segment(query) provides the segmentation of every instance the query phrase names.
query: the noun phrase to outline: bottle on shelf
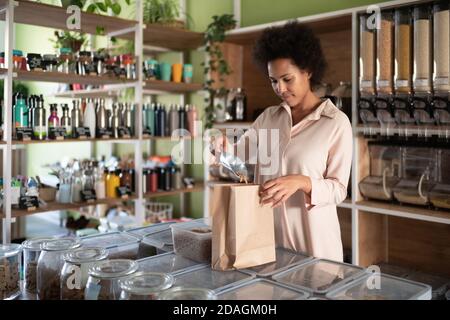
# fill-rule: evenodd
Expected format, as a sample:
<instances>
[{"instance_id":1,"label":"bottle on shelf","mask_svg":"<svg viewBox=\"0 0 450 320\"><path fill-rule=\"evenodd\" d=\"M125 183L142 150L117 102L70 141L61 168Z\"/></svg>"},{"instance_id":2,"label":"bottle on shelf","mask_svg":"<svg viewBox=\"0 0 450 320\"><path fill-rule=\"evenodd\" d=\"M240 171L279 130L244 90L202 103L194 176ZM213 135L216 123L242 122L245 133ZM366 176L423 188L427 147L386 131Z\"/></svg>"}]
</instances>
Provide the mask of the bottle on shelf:
<instances>
[{"instance_id":1,"label":"bottle on shelf","mask_svg":"<svg viewBox=\"0 0 450 320\"><path fill-rule=\"evenodd\" d=\"M133 132L133 128L132 113L130 104L126 103L125 102L125 107L123 112L123 116L124 126L125 127L129 129L132 134Z\"/></svg>"},{"instance_id":2,"label":"bottle on shelf","mask_svg":"<svg viewBox=\"0 0 450 320\"><path fill-rule=\"evenodd\" d=\"M155 136L161 136L161 130L160 119L161 107L159 103L156 106L154 114L154 133L151 133Z\"/></svg>"},{"instance_id":3,"label":"bottle on shelf","mask_svg":"<svg viewBox=\"0 0 450 320\"><path fill-rule=\"evenodd\" d=\"M104 199L106 196L105 173L99 168L96 168L95 173L95 180L94 187L97 199Z\"/></svg>"},{"instance_id":4,"label":"bottle on shelf","mask_svg":"<svg viewBox=\"0 0 450 320\"><path fill-rule=\"evenodd\" d=\"M33 131L33 135L34 139L39 140L45 140L47 135L47 123L46 111L44 107L44 102L43 95L40 95L40 97L35 99L36 103L36 107L34 108L33 109L33 123L32 127Z\"/></svg>"},{"instance_id":5,"label":"bottle on shelf","mask_svg":"<svg viewBox=\"0 0 450 320\"><path fill-rule=\"evenodd\" d=\"M186 112L185 108L181 105L178 106L179 122L179 129L184 130L182 129L186 129Z\"/></svg>"},{"instance_id":6,"label":"bottle on shelf","mask_svg":"<svg viewBox=\"0 0 450 320\"><path fill-rule=\"evenodd\" d=\"M109 122L109 126L112 132L112 137L114 138L118 138L119 119L118 112L117 104L114 103L112 106L112 113Z\"/></svg>"},{"instance_id":7,"label":"bottle on shelf","mask_svg":"<svg viewBox=\"0 0 450 320\"><path fill-rule=\"evenodd\" d=\"M164 105L162 105L160 110L159 117L160 135L161 136L165 136L166 134L166 125L167 127L166 118L166 110Z\"/></svg>"},{"instance_id":8,"label":"bottle on shelf","mask_svg":"<svg viewBox=\"0 0 450 320\"><path fill-rule=\"evenodd\" d=\"M72 176L72 182L71 186L72 192L72 202L74 203L81 202L81 192L83 189L83 183L81 173L80 171L76 171Z\"/></svg>"},{"instance_id":9,"label":"bottle on shelf","mask_svg":"<svg viewBox=\"0 0 450 320\"><path fill-rule=\"evenodd\" d=\"M82 113L80 108L80 104L79 101L75 100L73 100L73 107L71 112L72 132L75 132L76 128L82 127L83 125Z\"/></svg>"},{"instance_id":10,"label":"bottle on shelf","mask_svg":"<svg viewBox=\"0 0 450 320\"><path fill-rule=\"evenodd\" d=\"M15 106L14 111L14 127L17 128L24 128L28 127L28 108L26 104L26 100L24 95L22 93L18 93L16 96Z\"/></svg>"},{"instance_id":11,"label":"bottle on shelf","mask_svg":"<svg viewBox=\"0 0 450 320\"><path fill-rule=\"evenodd\" d=\"M174 133L173 132L179 128L179 114L176 108L176 106L172 105L170 106L169 117L169 131L170 135Z\"/></svg>"},{"instance_id":12,"label":"bottle on shelf","mask_svg":"<svg viewBox=\"0 0 450 320\"><path fill-rule=\"evenodd\" d=\"M112 169L110 169L107 176L106 177L106 197L109 198L117 198L117 187L120 187L120 178L116 171Z\"/></svg>"},{"instance_id":13,"label":"bottle on shelf","mask_svg":"<svg viewBox=\"0 0 450 320\"><path fill-rule=\"evenodd\" d=\"M97 131L96 136L100 137L101 138L100 134L101 134L103 130L107 129L107 114L105 106L105 102L104 99L100 99L98 103L98 105L96 115L96 127Z\"/></svg>"},{"instance_id":14,"label":"bottle on shelf","mask_svg":"<svg viewBox=\"0 0 450 320\"><path fill-rule=\"evenodd\" d=\"M83 126L89 128L90 134L92 138L95 138L96 132L96 114L94 104L92 99L88 99L85 107L85 111L83 117Z\"/></svg>"},{"instance_id":15,"label":"bottle on shelf","mask_svg":"<svg viewBox=\"0 0 450 320\"><path fill-rule=\"evenodd\" d=\"M50 115L48 119L48 127L51 128L56 128L60 126L60 120L57 113L57 104L50 104Z\"/></svg>"},{"instance_id":16,"label":"bottle on shelf","mask_svg":"<svg viewBox=\"0 0 450 320\"><path fill-rule=\"evenodd\" d=\"M196 137L197 135L197 129L196 125L197 117L197 111L195 106L193 105L188 105L187 118L187 128L190 133L190 134L192 137Z\"/></svg>"},{"instance_id":17,"label":"bottle on shelf","mask_svg":"<svg viewBox=\"0 0 450 320\"><path fill-rule=\"evenodd\" d=\"M239 121L243 121L245 119L246 109L246 95L243 90L242 88L237 88L234 104L235 114L235 120Z\"/></svg>"},{"instance_id":18,"label":"bottle on shelf","mask_svg":"<svg viewBox=\"0 0 450 320\"><path fill-rule=\"evenodd\" d=\"M62 104L62 108L63 114L61 118L61 127L65 128L66 130L66 135L67 137L71 137L72 135L72 123L71 119L69 115L69 108L67 104Z\"/></svg>"},{"instance_id":19,"label":"bottle on shelf","mask_svg":"<svg viewBox=\"0 0 450 320\"><path fill-rule=\"evenodd\" d=\"M34 110L36 102L36 96L34 95L32 95L28 97L28 125L32 127L34 122L33 120Z\"/></svg>"}]
</instances>

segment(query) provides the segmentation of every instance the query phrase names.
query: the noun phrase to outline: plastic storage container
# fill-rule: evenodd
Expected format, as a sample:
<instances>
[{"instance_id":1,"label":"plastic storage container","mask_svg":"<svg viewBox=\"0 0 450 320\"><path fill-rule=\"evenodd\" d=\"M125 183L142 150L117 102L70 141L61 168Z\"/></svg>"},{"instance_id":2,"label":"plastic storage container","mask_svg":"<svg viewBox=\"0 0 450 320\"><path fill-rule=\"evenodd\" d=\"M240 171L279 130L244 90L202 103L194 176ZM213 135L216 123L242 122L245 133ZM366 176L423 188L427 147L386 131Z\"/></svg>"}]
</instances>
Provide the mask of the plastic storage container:
<instances>
[{"instance_id":1,"label":"plastic storage container","mask_svg":"<svg viewBox=\"0 0 450 320\"><path fill-rule=\"evenodd\" d=\"M279 247L281 248L276 248L276 261L262 265L240 270L240 271L253 273L259 277L269 277L279 272L283 271L292 267L300 264L305 263L313 259L312 257L283 248Z\"/></svg>"},{"instance_id":2,"label":"plastic storage container","mask_svg":"<svg viewBox=\"0 0 450 320\"><path fill-rule=\"evenodd\" d=\"M450 209L450 149L438 149L438 182L431 190L429 195L431 203L437 208Z\"/></svg>"},{"instance_id":3,"label":"plastic storage container","mask_svg":"<svg viewBox=\"0 0 450 320\"><path fill-rule=\"evenodd\" d=\"M147 235L142 241L142 245L146 248L153 248L153 249L157 255L160 254L173 251L174 249L173 242L172 229L171 228L164 230Z\"/></svg>"},{"instance_id":4,"label":"plastic storage container","mask_svg":"<svg viewBox=\"0 0 450 320\"><path fill-rule=\"evenodd\" d=\"M170 229L170 226L175 222L169 222L165 223L156 223L148 226L136 228L129 229L124 231L140 239L141 241L139 245L138 258L143 258L151 256L156 255L158 251L157 248L152 245L150 245L143 241L142 240L147 236L154 233Z\"/></svg>"},{"instance_id":5,"label":"plastic storage container","mask_svg":"<svg viewBox=\"0 0 450 320\"><path fill-rule=\"evenodd\" d=\"M400 9L395 11L395 88L396 93L410 93L412 88L413 61L413 28L411 10L407 8L405 9Z\"/></svg>"},{"instance_id":6,"label":"plastic storage container","mask_svg":"<svg viewBox=\"0 0 450 320\"><path fill-rule=\"evenodd\" d=\"M210 219L199 219L189 222L175 224L171 226L173 238L174 249L175 253L198 262L205 263L211 263L212 242L211 221Z\"/></svg>"},{"instance_id":7,"label":"plastic storage container","mask_svg":"<svg viewBox=\"0 0 450 320\"><path fill-rule=\"evenodd\" d=\"M40 238L30 239L25 241L22 243L23 253L23 287L27 294L31 295L37 293L37 268L39 256L41 252L42 248L42 244L53 239L49 237L42 237Z\"/></svg>"},{"instance_id":8,"label":"plastic storage container","mask_svg":"<svg viewBox=\"0 0 450 320\"><path fill-rule=\"evenodd\" d=\"M85 300L84 293L89 274L88 273L89 269L95 262L105 260L108 256L106 249L98 247L82 247L69 252L65 253L63 257L65 262L61 272L61 300Z\"/></svg>"},{"instance_id":9,"label":"plastic storage container","mask_svg":"<svg viewBox=\"0 0 450 320\"><path fill-rule=\"evenodd\" d=\"M108 232L110 233L99 234L83 237L81 239L83 246L96 247L102 247L108 250L108 259L135 259L138 257L139 243L139 239L129 234L122 232Z\"/></svg>"},{"instance_id":10,"label":"plastic storage container","mask_svg":"<svg viewBox=\"0 0 450 320\"><path fill-rule=\"evenodd\" d=\"M362 195L368 198L380 200L393 200L393 192L392 188L398 183L400 179L401 155L400 146L386 145L379 143L369 143L370 165L370 175L362 180L359 184L359 188Z\"/></svg>"},{"instance_id":11,"label":"plastic storage container","mask_svg":"<svg viewBox=\"0 0 450 320\"><path fill-rule=\"evenodd\" d=\"M357 266L324 259L315 259L307 263L297 266L273 276L272 279L278 282L315 294L323 295L336 288L354 280L366 274L365 269Z\"/></svg>"},{"instance_id":12,"label":"plastic storage container","mask_svg":"<svg viewBox=\"0 0 450 320\"><path fill-rule=\"evenodd\" d=\"M176 287L165 291L160 294L159 300L216 300L217 298L216 294L212 290L201 288L188 288Z\"/></svg>"},{"instance_id":13,"label":"plastic storage container","mask_svg":"<svg viewBox=\"0 0 450 320\"><path fill-rule=\"evenodd\" d=\"M394 60L394 20L393 11L386 11L381 13L381 22L380 28L377 33L377 92L383 94L393 94Z\"/></svg>"},{"instance_id":14,"label":"plastic storage container","mask_svg":"<svg viewBox=\"0 0 450 320\"><path fill-rule=\"evenodd\" d=\"M229 271L217 271L213 270L208 266L194 270L185 272L175 275L175 281L174 286L192 288L203 288L210 289L216 292L218 292L253 279L255 277L248 274L237 270Z\"/></svg>"},{"instance_id":15,"label":"plastic storage container","mask_svg":"<svg viewBox=\"0 0 450 320\"><path fill-rule=\"evenodd\" d=\"M450 70L449 66L450 60L450 12L449 7L450 5L448 1L440 1L433 6L433 11L434 33L433 37L434 41L434 69L433 86L435 92L440 91L446 92L450 91Z\"/></svg>"},{"instance_id":16,"label":"plastic storage container","mask_svg":"<svg viewBox=\"0 0 450 320\"><path fill-rule=\"evenodd\" d=\"M431 92L432 62L432 49L433 45L432 38L432 22L431 7L427 5L415 7L413 11L414 27L414 65L413 86L415 92Z\"/></svg>"},{"instance_id":17,"label":"plastic storage container","mask_svg":"<svg viewBox=\"0 0 450 320\"><path fill-rule=\"evenodd\" d=\"M423 147L422 148L410 147L404 147L402 150L402 178L398 184L393 188L394 196L399 202L404 203L418 205L427 205L429 202L429 192L434 185L437 177L437 153L435 149Z\"/></svg>"},{"instance_id":18,"label":"plastic storage container","mask_svg":"<svg viewBox=\"0 0 450 320\"><path fill-rule=\"evenodd\" d=\"M431 287L431 299L436 300L444 300L447 289L450 289L450 279L439 276L433 275L418 271L416 271L407 275L406 278L408 280L422 283L427 285Z\"/></svg>"},{"instance_id":19,"label":"plastic storage container","mask_svg":"<svg viewBox=\"0 0 450 320\"><path fill-rule=\"evenodd\" d=\"M403 278L407 277L410 273L414 272L414 270L412 269L407 268L382 262L376 265L380 268L380 273L398 277Z\"/></svg>"},{"instance_id":20,"label":"plastic storage container","mask_svg":"<svg viewBox=\"0 0 450 320\"><path fill-rule=\"evenodd\" d=\"M268 280L258 278L223 291L218 294L218 299L221 300L303 300L307 299L310 295L309 293L283 285L283 284Z\"/></svg>"},{"instance_id":21,"label":"plastic storage container","mask_svg":"<svg viewBox=\"0 0 450 320\"><path fill-rule=\"evenodd\" d=\"M89 277L86 285L85 294L85 300L119 300L121 295L120 280L124 280L136 272L138 268L137 262L125 259L116 259L112 260L106 260L95 263L89 270Z\"/></svg>"},{"instance_id":22,"label":"plastic storage container","mask_svg":"<svg viewBox=\"0 0 450 320\"><path fill-rule=\"evenodd\" d=\"M60 284L60 280L61 270L64 264L64 260L63 257L66 252L78 248L81 244L79 238L62 238L48 241L43 243L42 247L42 251L39 257L37 269L37 288L38 298L41 300L59 300L61 295Z\"/></svg>"},{"instance_id":23,"label":"plastic storage container","mask_svg":"<svg viewBox=\"0 0 450 320\"><path fill-rule=\"evenodd\" d=\"M431 287L427 285L384 274L377 273L373 273L341 287L329 292L326 296L327 298L335 300L429 300L431 297ZM380 277L379 287L377 289L377 281L374 277Z\"/></svg>"},{"instance_id":24,"label":"plastic storage container","mask_svg":"<svg viewBox=\"0 0 450 320\"><path fill-rule=\"evenodd\" d=\"M206 266L206 264L202 264L194 261L175 254L172 252L159 255L138 260L137 261L139 265L139 270L146 272L162 272L169 273L173 274L182 273L186 271L192 270Z\"/></svg>"},{"instance_id":25,"label":"plastic storage container","mask_svg":"<svg viewBox=\"0 0 450 320\"><path fill-rule=\"evenodd\" d=\"M21 245L15 244L8 244L4 245L0 245L0 300L10 300L15 298L20 295L20 281L21 259L22 248Z\"/></svg>"},{"instance_id":26,"label":"plastic storage container","mask_svg":"<svg viewBox=\"0 0 450 320\"><path fill-rule=\"evenodd\" d=\"M360 47L359 51L360 59L360 89L361 93L370 94L375 94L375 82L376 60L376 25L371 28L368 25L368 16L364 15L360 17Z\"/></svg>"},{"instance_id":27,"label":"plastic storage container","mask_svg":"<svg viewBox=\"0 0 450 320\"><path fill-rule=\"evenodd\" d=\"M120 281L120 286L122 290L120 300L157 300L158 296L164 291L170 288L174 281L173 276L165 273L158 273L150 272L152 273L137 272L125 280Z\"/></svg>"}]
</instances>

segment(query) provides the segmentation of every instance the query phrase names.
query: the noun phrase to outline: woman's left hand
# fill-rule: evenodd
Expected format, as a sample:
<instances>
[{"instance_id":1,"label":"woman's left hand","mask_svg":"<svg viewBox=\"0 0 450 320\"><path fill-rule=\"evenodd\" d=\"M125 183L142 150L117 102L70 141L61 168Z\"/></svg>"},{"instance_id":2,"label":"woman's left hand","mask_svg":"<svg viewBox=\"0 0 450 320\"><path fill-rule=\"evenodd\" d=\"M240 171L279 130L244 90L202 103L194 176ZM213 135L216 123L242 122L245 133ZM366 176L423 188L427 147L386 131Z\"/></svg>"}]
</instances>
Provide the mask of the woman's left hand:
<instances>
[{"instance_id":1,"label":"woman's left hand","mask_svg":"<svg viewBox=\"0 0 450 320\"><path fill-rule=\"evenodd\" d=\"M263 205L270 204L272 208L280 206L283 203L288 200L290 196L299 190L309 193L311 189L310 186L308 192L308 185L310 185L310 178L302 175L289 175L273 179L266 182L261 186L260 196L261 200L260 200Z\"/></svg>"}]
</instances>

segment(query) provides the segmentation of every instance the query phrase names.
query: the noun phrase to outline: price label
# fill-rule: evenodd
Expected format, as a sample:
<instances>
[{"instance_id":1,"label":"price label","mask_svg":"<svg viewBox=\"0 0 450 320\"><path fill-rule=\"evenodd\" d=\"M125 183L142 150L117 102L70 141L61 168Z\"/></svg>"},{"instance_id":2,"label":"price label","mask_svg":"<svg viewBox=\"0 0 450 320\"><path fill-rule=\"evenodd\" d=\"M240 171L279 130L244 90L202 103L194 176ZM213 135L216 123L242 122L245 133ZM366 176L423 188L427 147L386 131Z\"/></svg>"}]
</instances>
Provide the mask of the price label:
<instances>
[{"instance_id":1,"label":"price label","mask_svg":"<svg viewBox=\"0 0 450 320\"><path fill-rule=\"evenodd\" d=\"M121 138L131 138L131 132L130 128L124 127L118 127L118 136Z\"/></svg>"},{"instance_id":2,"label":"price label","mask_svg":"<svg viewBox=\"0 0 450 320\"><path fill-rule=\"evenodd\" d=\"M49 138L53 140L64 140L67 133L66 130L66 128L62 127L51 127L47 130L49 130Z\"/></svg>"},{"instance_id":3,"label":"price label","mask_svg":"<svg viewBox=\"0 0 450 320\"><path fill-rule=\"evenodd\" d=\"M87 139L91 137L90 128L88 127L77 127L76 129L75 127L74 137L80 139Z\"/></svg>"},{"instance_id":4,"label":"price label","mask_svg":"<svg viewBox=\"0 0 450 320\"><path fill-rule=\"evenodd\" d=\"M33 131L32 128L16 128L16 136L18 140L25 141L29 141L31 140L33 135Z\"/></svg>"},{"instance_id":5,"label":"price label","mask_svg":"<svg viewBox=\"0 0 450 320\"><path fill-rule=\"evenodd\" d=\"M81 196L82 200L89 203L92 202L96 201L97 199L96 195L95 190L82 190L81 192Z\"/></svg>"},{"instance_id":6,"label":"price label","mask_svg":"<svg viewBox=\"0 0 450 320\"><path fill-rule=\"evenodd\" d=\"M19 199L19 208L22 209L29 211L33 211L37 209L39 206L39 204L38 197L34 196L21 196Z\"/></svg>"}]
</instances>

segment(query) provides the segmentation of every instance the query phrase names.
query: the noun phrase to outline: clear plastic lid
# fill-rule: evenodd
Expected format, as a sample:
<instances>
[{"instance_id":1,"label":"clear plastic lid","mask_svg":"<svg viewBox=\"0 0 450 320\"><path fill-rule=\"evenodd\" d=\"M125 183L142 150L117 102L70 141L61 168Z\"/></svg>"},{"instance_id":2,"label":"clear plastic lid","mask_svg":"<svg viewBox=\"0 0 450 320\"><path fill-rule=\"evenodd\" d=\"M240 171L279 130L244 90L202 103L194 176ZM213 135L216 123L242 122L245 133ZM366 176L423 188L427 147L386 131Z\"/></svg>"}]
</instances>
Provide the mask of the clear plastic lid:
<instances>
[{"instance_id":1,"label":"clear plastic lid","mask_svg":"<svg viewBox=\"0 0 450 320\"><path fill-rule=\"evenodd\" d=\"M172 275L164 273L148 272L139 272L120 282L121 289L133 294L140 295L145 295L154 293L166 290L173 285L174 279Z\"/></svg>"},{"instance_id":2,"label":"clear plastic lid","mask_svg":"<svg viewBox=\"0 0 450 320\"><path fill-rule=\"evenodd\" d=\"M171 229L166 229L168 230L164 230L150 234L146 235L143 239L142 242L144 243L158 248L161 249L166 246L173 246L172 231Z\"/></svg>"},{"instance_id":3,"label":"clear plastic lid","mask_svg":"<svg viewBox=\"0 0 450 320\"><path fill-rule=\"evenodd\" d=\"M334 288L364 275L365 271L363 268L349 264L323 259L314 259L314 260L292 268L286 271L280 273L272 277L273 280L310 292L321 294L325 294Z\"/></svg>"},{"instance_id":4,"label":"clear plastic lid","mask_svg":"<svg viewBox=\"0 0 450 320\"><path fill-rule=\"evenodd\" d=\"M239 271L215 271L208 266L203 268L185 272L179 274L175 276L175 286L188 287L204 288L214 290L223 290L231 286L240 284L241 283L253 279L253 276L247 274Z\"/></svg>"},{"instance_id":5,"label":"clear plastic lid","mask_svg":"<svg viewBox=\"0 0 450 320\"><path fill-rule=\"evenodd\" d=\"M106 249L110 249L113 248L127 245L135 243L139 243L140 240L133 235L122 232L111 232L107 233L83 237L81 239L82 244L85 246L89 246L102 247Z\"/></svg>"},{"instance_id":6,"label":"clear plastic lid","mask_svg":"<svg viewBox=\"0 0 450 320\"><path fill-rule=\"evenodd\" d=\"M42 237L38 238L35 238L27 240L25 240L22 244L23 248L27 250L36 251L41 251L43 243L53 240L54 240L54 238L48 237Z\"/></svg>"},{"instance_id":7,"label":"clear plastic lid","mask_svg":"<svg viewBox=\"0 0 450 320\"><path fill-rule=\"evenodd\" d=\"M105 248L99 247L84 247L65 253L63 257L66 262L75 263L77 264L84 263L99 261L106 259L108 254Z\"/></svg>"},{"instance_id":8,"label":"clear plastic lid","mask_svg":"<svg viewBox=\"0 0 450 320\"><path fill-rule=\"evenodd\" d=\"M303 300L309 297L310 294L306 292L291 288L279 283L264 279L255 279L224 291L218 294L218 299L221 300Z\"/></svg>"},{"instance_id":9,"label":"clear plastic lid","mask_svg":"<svg viewBox=\"0 0 450 320\"><path fill-rule=\"evenodd\" d=\"M54 239L43 243L42 246L42 250L49 251L63 251L77 248L81 246L81 243L79 238L61 238L59 239Z\"/></svg>"},{"instance_id":10,"label":"clear plastic lid","mask_svg":"<svg viewBox=\"0 0 450 320\"><path fill-rule=\"evenodd\" d=\"M160 300L215 300L218 298L213 291L208 289L200 288L188 288L176 287L163 292L161 294L159 297Z\"/></svg>"},{"instance_id":11,"label":"clear plastic lid","mask_svg":"<svg viewBox=\"0 0 450 320\"><path fill-rule=\"evenodd\" d=\"M412 281L422 283L428 285L432 288L433 296L443 296L446 291L448 286L450 286L450 279L443 277L422 272L418 271L414 271L416 272L412 272L406 276L406 279Z\"/></svg>"},{"instance_id":12,"label":"clear plastic lid","mask_svg":"<svg viewBox=\"0 0 450 320\"><path fill-rule=\"evenodd\" d=\"M112 260L106 260L95 263L89 270L89 275L99 278L117 278L129 275L137 271L138 267L138 263L136 261L125 259L114 259Z\"/></svg>"},{"instance_id":13,"label":"clear plastic lid","mask_svg":"<svg viewBox=\"0 0 450 320\"><path fill-rule=\"evenodd\" d=\"M431 287L427 285L384 274L377 273L373 273L346 285L329 292L326 296L327 298L339 300L427 300L431 299Z\"/></svg>"},{"instance_id":14,"label":"clear plastic lid","mask_svg":"<svg viewBox=\"0 0 450 320\"><path fill-rule=\"evenodd\" d=\"M176 222L168 222L166 223L158 223L143 227L129 229L124 231L126 232L140 238L143 238L148 235L157 232L165 230L170 228L170 225L174 224Z\"/></svg>"},{"instance_id":15,"label":"clear plastic lid","mask_svg":"<svg viewBox=\"0 0 450 320\"><path fill-rule=\"evenodd\" d=\"M200 264L196 262L170 252L163 254L142 259L138 260L137 261L139 265L139 270L144 271L160 272L175 273L185 271L197 267L204 266L204 264Z\"/></svg>"},{"instance_id":16,"label":"clear plastic lid","mask_svg":"<svg viewBox=\"0 0 450 320\"><path fill-rule=\"evenodd\" d=\"M174 224L170 226L172 229L179 230L189 231L193 229L197 229L210 228L212 227L212 220L209 218L201 218L203 219L198 219L186 222L178 223Z\"/></svg>"},{"instance_id":17,"label":"clear plastic lid","mask_svg":"<svg viewBox=\"0 0 450 320\"><path fill-rule=\"evenodd\" d=\"M7 244L3 245L4 244L0 245L0 258L6 258L17 255L21 252L22 248L22 246L18 244Z\"/></svg>"},{"instance_id":18,"label":"clear plastic lid","mask_svg":"<svg viewBox=\"0 0 450 320\"><path fill-rule=\"evenodd\" d=\"M313 259L312 257L283 248L276 248L276 262L268 263L263 265L257 266L243 270L241 271L248 271L256 273L259 277L268 277L278 272L280 272L298 264L304 263Z\"/></svg>"}]
</instances>

